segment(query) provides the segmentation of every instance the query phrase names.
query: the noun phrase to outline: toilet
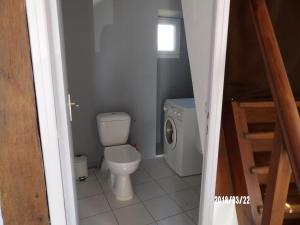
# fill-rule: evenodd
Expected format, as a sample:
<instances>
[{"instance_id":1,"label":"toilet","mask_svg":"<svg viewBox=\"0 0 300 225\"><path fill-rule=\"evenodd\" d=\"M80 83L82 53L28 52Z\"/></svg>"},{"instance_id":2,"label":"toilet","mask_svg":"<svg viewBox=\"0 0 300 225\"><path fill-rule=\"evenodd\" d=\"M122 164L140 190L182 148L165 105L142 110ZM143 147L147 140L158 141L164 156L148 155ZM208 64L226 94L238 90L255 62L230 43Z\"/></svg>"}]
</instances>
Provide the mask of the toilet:
<instances>
[{"instance_id":1,"label":"toilet","mask_svg":"<svg viewBox=\"0 0 300 225\"><path fill-rule=\"evenodd\" d=\"M136 149L136 148L128 144L126 144L128 139L130 128L131 118L127 113L121 112L115 112L111 113L102 113L97 115L97 123L99 136L101 144L104 146L104 158L108 168L110 172L110 186L117 199L121 201L125 201L129 200L133 198L133 191L131 182L130 175L135 172L138 167L141 160L141 155Z\"/></svg>"}]
</instances>

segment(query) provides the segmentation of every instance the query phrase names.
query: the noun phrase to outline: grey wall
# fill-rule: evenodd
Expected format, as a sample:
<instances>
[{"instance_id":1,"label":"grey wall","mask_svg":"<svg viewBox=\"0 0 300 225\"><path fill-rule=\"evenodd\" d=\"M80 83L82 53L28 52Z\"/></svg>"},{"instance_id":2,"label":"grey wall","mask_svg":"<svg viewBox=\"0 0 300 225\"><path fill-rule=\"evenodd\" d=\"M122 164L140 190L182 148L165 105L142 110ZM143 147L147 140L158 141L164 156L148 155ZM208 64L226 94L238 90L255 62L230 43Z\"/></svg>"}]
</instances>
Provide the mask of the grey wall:
<instances>
[{"instance_id":1,"label":"grey wall","mask_svg":"<svg viewBox=\"0 0 300 225\"><path fill-rule=\"evenodd\" d=\"M100 52L96 54L95 60L96 68L96 80L94 84L97 98L96 109L99 112L122 111L128 112L133 119L130 136L130 143L137 145L144 158L152 158L155 154L156 132L156 70L157 66L156 57L156 23L157 19L156 15L157 9L156 4L148 0L128 0L124 1L114 0L114 24L106 26L102 32Z\"/></svg>"},{"instance_id":2,"label":"grey wall","mask_svg":"<svg viewBox=\"0 0 300 225\"><path fill-rule=\"evenodd\" d=\"M62 0L63 20L65 35L68 77L69 81L69 88L74 101L80 104L80 108L73 110L73 121L72 126L75 154L84 154L88 156L90 166L95 166L103 153L103 149L100 144L98 136L95 117L99 112L124 111L129 113L133 119L130 136L130 143L137 145L144 158L152 158L156 152L156 143L160 136L160 131L157 127L157 121L161 120L160 111L162 103L165 98L182 97L190 96L192 88L189 84L189 72L187 68L186 51L183 43L180 59L165 59L157 60L156 53L156 36L158 9L181 10L180 0L113 0L113 14L107 13L108 26L98 19L106 16L101 8L95 10L103 14L94 21L93 0ZM101 25L101 38L94 40L94 28ZM96 49L94 43L100 43ZM106 4L110 9L112 5ZM109 17L113 15L113 21Z\"/></svg>"},{"instance_id":3,"label":"grey wall","mask_svg":"<svg viewBox=\"0 0 300 225\"><path fill-rule=\"evenodd\" d=\"M99 142L95 120L96 111L95 110L96 94L94 86L94 57L93 12L93 5L91 0L61 0L62 8L64 32L66 53L67 71L69 86L69 90L73 100L81 106L78 108L73 108L73 117L72 128L74 148L75 154L84 154L88 155L90 164L95 164L96 161L100 159Z\"/></svg>"},{"instance_id":4,"label":"grey wall","mask_svg":"<svg viewBox=\"0 0 300 225\"><path fill-rule=\"evenodd\" d=\"M163 138L162 132L163 128L164 118L163 106L166 99L179 98L186 98L193 97L193 91L188 57L186 41L183 23L183 21L181 25L180 50L180 54L179 58L159 58L157 66L157 134L157 154L163 154L162 147Z\"/></svg>"}]
</instances>

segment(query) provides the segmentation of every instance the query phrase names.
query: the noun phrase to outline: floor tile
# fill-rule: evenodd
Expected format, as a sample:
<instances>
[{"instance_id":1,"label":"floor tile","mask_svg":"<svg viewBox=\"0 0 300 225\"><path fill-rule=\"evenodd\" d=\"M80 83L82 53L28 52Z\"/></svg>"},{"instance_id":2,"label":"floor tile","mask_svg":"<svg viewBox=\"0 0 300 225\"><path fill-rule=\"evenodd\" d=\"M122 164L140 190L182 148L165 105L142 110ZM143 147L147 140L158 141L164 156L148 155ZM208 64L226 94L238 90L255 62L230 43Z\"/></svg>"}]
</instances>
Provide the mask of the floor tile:
<instances>
[{"instance_id":1,"label":"floor tile","mask_svg":"<svg viewBox=\"0 0 300 225\"><path fill-rule=\"evenodd\" d=\"M100 214L99 214L95 216L89 217L80 221L80 225L118 225L116 219L111 211L107 212L104 213Z\"/></svg>"},{"instance_id":2,"label":"floor tile","mask_svg":"<svg viewBox=\"0 0 300 225\"><path fill-rule=\"evenodd\" d=\"M155 168L155 167L164 166L165 164L164 158L163 157L159 157L159 158L150 159L142 160L141 164L139 165L142 167L146 169Z\"/></svg>"},{"instance_id":3,"label":"floor tile","mask_svg":"<svg viewBox=\"0 0 300 225\"><path fill-rule=\"evenodd\" d=\"M108 178L109 174L109 170L101 171L101 169L96 169L94 172L95 176L97 177L99 181L103 181L101 180L106 181Z\"/></svg>"},{"instance_id":4,"label":"floor tile","mask_svg":"<svg viewBox=\"0 0 300 225\"><path fill-rule=\"evenodd\" d=\"M199 199L196 193L191 189L187 189L172 193L169 195L172 199L176 201L176 202L184 211L192 209L198 207L199 205L200 197Z\"/></svg>"},{"instance_id":5,"label":"floor tile","mask_svg":"<svg viewBox=\"0 0 300 225\"><path fill-rule=\"evenodd\" d=\"M146 170L150 175L153 179L158 179L166 177L174 176L176 174L166 165L161 165L163 166L159 166L151 168L146 168Z\"/></svg>"},{"instance_id":6,"label":"floor tile","mask_svg":"<svg viewBox=\"0 0 300 225\"><path fill-rule=\"evenodd\" d=\"M158 225L194 225L194 224L191 219L189 219L186 215L182 214L178 214L180 215L173 216L163 220L159 221L158 220Z\"/></svg>"},{"instance_id":7,"label":"floor tile","mask_svg":"<svg viewBox=\"0 0 300 225\"><path fill-rule=\"evenodd\" d=\"M182 211L175 202L166 195L161 197L149 200L144 202L145 206L151 214L155 219L156 220L160 220L179 213Z\"/></svg>"},{"instance_id":8,"label":"floor tile","mask_svg":"<svg viewBox=\"0 0 300 225\"><path fill-rule=\"evenodd\" d=\"M131 175L132 183L135 184L140 184L151 181L152 179L148 173L142 168L139 168L136 172Z\"/></svg>"},{"instance_id":9,"label":"floor tile","mask_svg":"<svg viewBox=\"0 0 300 225\"><path fill-rule=\"evenodd\" d=\"M86 181L97 180L96 176L93 171L92 173L89 169L88 174L88 178L87 176L86 180L83 180ZM82 181L76 180L76 184L77 183L83 182Z\"/></svg>"},{"instance_id":10,"label":"floor tile","mask_svg":"<svg viewBox=\"0 0 300 225\"><path fill-rule=\"evenodd\" d=\"M178 176L172 176L170 177L162 178L156 181L162 186L162 187L165 191L169 193L181 190L187 188L187 184L181 180Z\"/></svg>"},{"instance_id":11,"label":"floor tile","mask_svg":"<svg viewBox=\"0 0 300 225\"><path fill-rule=\"evenodd\" d=\"M97 178L100 183L102 188L105 193L108 192L112 191L111 190L109 183L109 171L102 171L99 169L98 168L95 172L95 174Z\"/></svg>"},{"instance_id":12,"label":"floor tile","mask_svg":"<svg viewBox=\"0 0 300 225\"><path fill-rule=\"evenodd\" d=\"M110 206L112 209L116 209L124 207L131 205L136 204L140 202L139 198L135 195L134 195L133 199L126 201L121 201L117 200L115 196L112 192L109 192L105 194Z\"/></svg>"},{"instance_id":13,"label":"floor tile","mask_svg":"<svg viewBox=\"0 0 300 225\"><path fill-rule=\"evenodd\" d=\"M201 187L197 186L191 187L191 188L197 195L199 199L200 197Z\"/></svg>"},{"instance_id":14,"label":"floor tile","mask_svg":"<svg viewBox=\"0 0 300 225\"><path fill-rule=\"evenodd\" d=\"M98 214L110 210L108 203L103 194L102 195L98 195L78 200L79 216L81 219L84 218Z\"/></svg>"},{"instance_id":15,"label":"floor tile","mask_svg":"<svg viewBox=\"0 0 300 225\"><path fill-rule=\"evenodd\" d=\"M195 186L199 186L200 188L201 184L201 179L202 179L201 175L196 175L192 176L188 176L181 179L190 187Z\"/></svg>"},{"instance_id":16,"label":"floor tile","mask_svg":"<svg viewBox=\"0 0 300 225\"><path fill-rule=\"evenodd\" d=\"M150 214L147 211L143 205L142 203L138 204L122 208L115 210L114 213L118 221L119 225L146 225L150 224L154 221Z\"/></svg>"},{"instance_id":17,"label":"floor tile","mask_svg":"<svg viewBox=\"0 0 300 225\"><path fill-rule=\"evenodd\" d=\"M195 208L195 209L190 210L184 213L196 224L198 224L199 210L199 208Z\"/></svg>"},{"instance_id":18,"label":"floor tile","mask_svg":"<svg viewBox=\"0 0 300 225\"><path fill-rule=\"evenodd\" d=\"M101 194L103 191L97 179L91 179L93 180L88 179L84 181L77 182L77 195L78 199L84 198L85 197L89 197L94 195Z\"/></svg>"},{"instance_id":19,"label":"floor tile","mask_svg":"<svg viewBox=\"0 0 300 225\"><path fill-rule=\"evenodd\" d=\"M134 188L135 192L140 199L144 201L145 200L146 200L160 196L165 194L165 193L161 187L156 183L152 181L153 182L142 183L144 184L136 185Z\"/></svg>"}]
</instances>

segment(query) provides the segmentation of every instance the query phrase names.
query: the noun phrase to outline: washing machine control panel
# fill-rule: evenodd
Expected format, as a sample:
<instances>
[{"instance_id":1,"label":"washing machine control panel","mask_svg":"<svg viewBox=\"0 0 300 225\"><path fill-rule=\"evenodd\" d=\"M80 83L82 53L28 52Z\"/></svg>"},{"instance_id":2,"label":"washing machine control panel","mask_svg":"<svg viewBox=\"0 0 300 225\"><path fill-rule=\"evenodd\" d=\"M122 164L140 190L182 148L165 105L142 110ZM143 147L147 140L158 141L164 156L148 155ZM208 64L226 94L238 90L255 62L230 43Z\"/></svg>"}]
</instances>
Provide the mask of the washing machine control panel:
<instances>
[{"instance_id":1,"label":"washing machine control panel","mask_svg":"<svg viewBox=\"0 0 300 225\"><path fill-rule=\"evenodd\" d=\"M183 114L181 109L173 107L169 107L171 106L167 107L164 107L164 111L171 117L175 119L182 120L182 114Z\"/></svg>"}]
</instances>

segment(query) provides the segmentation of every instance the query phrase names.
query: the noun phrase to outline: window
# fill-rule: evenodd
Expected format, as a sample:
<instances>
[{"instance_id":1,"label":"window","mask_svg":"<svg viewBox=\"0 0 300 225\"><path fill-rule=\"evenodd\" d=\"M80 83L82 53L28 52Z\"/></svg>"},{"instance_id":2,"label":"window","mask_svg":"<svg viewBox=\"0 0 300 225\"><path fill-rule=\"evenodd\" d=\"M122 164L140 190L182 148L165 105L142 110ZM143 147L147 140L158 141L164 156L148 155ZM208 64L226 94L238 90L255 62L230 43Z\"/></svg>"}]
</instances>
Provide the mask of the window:
<instances>
[{"instance_id":1,"label":"window","mask_svg":"<svg viewBox=\"0 0 300 225\"><path fill-rule=\"evenodd\" d=\"M181 25L180 19L162 18L160 18L158 22L157 29L157 45L158 57L161 58L179 58L180 48L180 23Z\"/></svg>"}]
</instances>

